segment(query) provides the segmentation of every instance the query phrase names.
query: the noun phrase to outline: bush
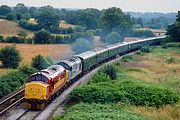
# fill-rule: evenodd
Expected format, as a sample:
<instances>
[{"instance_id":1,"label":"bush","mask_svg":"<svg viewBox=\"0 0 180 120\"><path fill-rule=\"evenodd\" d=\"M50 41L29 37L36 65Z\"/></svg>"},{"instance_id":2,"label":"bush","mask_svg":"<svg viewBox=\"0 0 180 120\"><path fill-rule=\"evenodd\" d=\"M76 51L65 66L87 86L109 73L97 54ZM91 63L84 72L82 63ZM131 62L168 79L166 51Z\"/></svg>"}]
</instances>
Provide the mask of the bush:
<instances>
[{"instance_id":1,"label":"bush","mask_svg":"<svg viewBox=\"0 0 180 120\"><path fill-rule=\"evenodd\" d=\"M142 52L145 53L150 53L151 51L149 46L145 46L147 47L143 47L139 50Z\"/></svg>"},{"instance_id":2,"label":"bush","mask_svg":"<svg viewBox=\"0 0 180 120\"><path fill-rule=\"evenodd\" d=\"M117 72L116 68L112 65L106 65L102 67L99 71L103 72L104 73L109 76L110 76L111 79L114 80L117 78Z\"/></svg>"},{"instance_id":3,"label":"bush","mask_svg":"<svg viewBox=\"0 0 180 120\"><path fill-rule=\"evenodd\" d=\"M32 59L32 67L37 68L35 69L41 70L46 68L52 64L45 58L45 57L41 55L38 55Z\"/></svg>"},{"instance_id":4,"label":"bush","mask_svg":"<svg viewBox=\"0 0 180 120\"><path fill-rule=\"evenodd\" d=\"M71 94L70 92L70 99L74 101L79 102L98 103L115 103L122 102L129 103L133 105L140 105L149 106L158 107L169 104L175 104L179 99L178 95L171 90L168 89L160 86L156 86L151 84L146 84L138 82L134 82L129 80L123 80L115 83L113 81L109 82L105 82L84 86L79 87L75 89Z\"/></svg>"},{"instance_id":5,"label":"bush","mask_svg":"<svg viewBox=\"0 0 180 120\"><path fill-rule=\"evenodd\" d=\"M3 42L4 41L4 37L0 35L0 42Z\"/></svg>"},{"instance_id":6,"label":"bush","mask_svg":"<svg viewBox=\"0 0 180 120\"><path fill-rule=\"evenodd\" d=\"M148 120L148 118L138 115L133 113L127 112L121 109L119 106L111 104L112 105L108 104L104 105L100 104L93 104L82 103L75 105L67 109L63 115L62 116L53 118L53 120Z\"/></svg>"},{"instance_id":7,"label":"bush","mask_svg":"<svg viewBox=\"0 0 180 120\"><path fill-rule=\"evenodd\" d=\"M15 37L17 36L11 36L13 37L8 37L3 41L6 43L25 43L25 38Z\"/></svg>"},{"instance_id":8,"label":"bush","mask_svg":"<svg viewBox=\"0 0 180 120\"><path fill-rule=\"evenodd\" d=\"M176 58L172 57L169 58L165 61L169 64L174 63L176 62Z\"/></svg>"},{"instance_id":9,"label":"bush","mask_svg":"<svg viewBox=\"0 0 180 120\"><path fill-rule=\"evenodd\" d=\"M34 24L30 23L25 20L20 20L19 23L20 26L25 29L33 31L37 31L41 29L40 28L38 24Z\"/></svg>"},{"instance_id":10,"label":"bush","mask_svg":"<svg viewBox=\"0 0 180 120\"><path fill-rule=\"evenodd\" d=\"M133 30L130 34L129 36L134 37L155 37L155 35L152 31L148 30Z\"/></svg>"},{"instance_id":11,"label":"bush","mask_svg":"<svg viewBox=\"0 0 180 120\"><path fill-rule=\"evenodd\" d=\"M18 67L20 62L21 62L21 57L19 52L16 48L15 45L13 46L6 46L0 50L0 60L2 61L3 67L8 68L17 68Z\"/></svg>"},{"instance_id":12,"label":"bush","mask_svg":"<svg viewBox=\"0 0 180 120\"><path fill-rule=\"evenodd\" d=\"M28 65L22 65L19 67L19 71L22 73L27 74L25 75L29 76L34 73L37 72L37 69L34 68Z\"/></svg>"},{"instance_id":13,"label":"bush","mask_svg":"<svg viewBox=\"0 0 180 120\"><path fill-rule=\"evenodd\" d=\"M26 81L28 77L28 75L24 74L25 73L18 71L20 70L14 70L16 71L12 71L0 77L0 92L1 90L0 94L0 98L8 94L18 88L22 86Z\"/></svg>"},{"instance_id":14,"label":"bush","mask_svg":"<svg viewBox=\"0 0 180 120\"><path fill-rule=\"evenodd\" d=\"M36 32L34 36L34 43L37 44L47 44L51 43L51 35L49 31L43 30L39 30L41 31Z\"/></svg>"},{"instance_id":15,"label":"bush","mask_svg":"<svg viewBox=\"0 0 180 120\"><path fill-rule=\"evenodd\" d=\"M96 83L108 81L111 81L111 77L103 72L99 71L92 77L92 80L88 83L92 84L90 83Z\"/></svg>"},{"instance_id":16,"label":"bush","mask_svg":"<svg viewBox=\"0 0 180 120\"><path fill-rule=\"evenodd\" d=\"M111 32L113 33L108 34L106 37L104 42L106 43L113 44L120 42L123 42L123 38L122 37L119 33L115 32Z\"/></svg>"},{"instance_id":17,"label":"bush","mask_svg":"<svg viewBox=\"0 0 180 120\"><path fill-rule=\"evenodd\" d=\"M176 42L169 42L171 43L166 43L162 44L162 48L173 47L175 47L180 48L180 43Z\"/></svg>"},{"instance_id":18,"label":"bush","mask_svg":"<svg viewBox=\"0 0 180 120\"><path fill-rule=\"evenodd\" d=\"M87 51L94 49L93 48L93 43L92 42L88 40L83 38L78 38L80 39L77 39L75 43L73 43L72 47L73 51L77 54Z\"/></svg>"}]
</instances>

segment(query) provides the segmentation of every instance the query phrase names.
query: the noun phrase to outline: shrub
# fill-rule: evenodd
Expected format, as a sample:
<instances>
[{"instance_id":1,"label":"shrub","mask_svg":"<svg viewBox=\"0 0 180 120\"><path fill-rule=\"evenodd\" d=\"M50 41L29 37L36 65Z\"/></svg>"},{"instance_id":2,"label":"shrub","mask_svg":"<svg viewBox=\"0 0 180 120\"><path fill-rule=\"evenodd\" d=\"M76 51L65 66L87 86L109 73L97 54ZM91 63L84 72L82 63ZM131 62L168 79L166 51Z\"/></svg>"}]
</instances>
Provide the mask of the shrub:
<instances>
[{"instance_id":1,"label":"shrub","mask_svg":"<svg viewBox=\"0 0 180 120\"><path fill-rule=\"evenodd\" d=\"M47 44L51 43L50 38L51 40L51 35L49 31L43 30L39 30L41 31L36 32L34 36L34 43L37 44Z\"/></svg>"},{"instance_id":2,"label":"shrub","mask_svg":"<svg viewBox=\"0 0 180 120\"><path fill-rule=\"evenodd\" d=\"M18 70L14 70L16 71L12 71L0 77L0 92L1 90L0 94L0 98L8 94L18 88L24 84L27 79L28 75L27 75L22 72Z\"/></svg>"},{"instance_id":3,"label":"shrub","mask_svg":"<svg viewBox=\"0 0 180 120\"><path fill-rule=\"evenodd\" d=\"M45 57L41 55L39 55L35 56L32 60L32 67L37 68L35 69L41 70L46 68L52 64L50 63L49 62Z\"/></svg>"},{"instance_id":4,"label":"shrub","mask_svg":"<svg viewBox=\"0 0 180 120\"><path fill-rule=\"evenodd\" d=\"M4 41L4 42L9 43L25 43L25 38L21 38L16 36L10 36L12 37L7 37Z\"/></svg>"},{"instance_id":5,"label":"shrub","mask_svg":"<svg viewBox=\"0 0 180 120\"><path fill-rule=\"evenodd\" d=\"M176 58L171 56L171 57L166 60L166 61L168 64L175 63L176 62Z\"/></svg>"},{"instance_id":6,"label":"shrub","mask_svg":"<svg viewBox=\"0 0 180 120\"><path fill-rule=\"evenodd\" d=\"M114 80L117 78L117 72L116 68L112 65L106 65L102 67L99 71L103 72L104 73L109 76L110 76L111 79Z\"/></svg>"},{"instance_id":7,"label":"shrub","mask_svg":"<svg viewBox=\"0 0 180 120\"><path fill-rule=\"evenodd\" d=\"M133 30L130 34L129 36L134 37L155 37L155 35L152 31L148 30Z\"/></svg>"},{"instance_id":8,"label":"shrub","mask_svg":"<svg viewBox=\"0 0 180 120\"><path fill-rule=\"evenodd\" d=\"M111 81L111 77L103 72L99 71L92 77L92 80L88 83L92 84L90 83L96 83L108 81Z\"/></svg>"},{"instance_id":9,"label":"shrub","mask_svg":"<svg viewBox=\"0 0 180 120\"><path fill-rule=\"evenodd\" d=\"M109 82L105 82L84 86L79 87L75 89L71 94L70 92L70 98L74 101L79 102L98 103L113 103L122 102L129 103L133 105L140 105L149 106L158 107L169 104L175 104L179 99L178 95L171 90L168 89L160 86L156 86L151 84L146 84L138 82L134 82L129 80L123 80L114 83L113 81Z\"/></svg>"},{"instance_id":10,"label":"shrub","mask_svg":"<svg viewBox=\"0 0 180 120\"><path fill-rule=\"evenodd\" d=\"M73 43L72 47L73 51L77 54L90 50L94 49L93 48L93 43L92 42L88 40L83 38L78 38L80 39L77 39L75 43Z\"/></svg>"},{"instance_id":11,"label":"shrub","mask_svg":"<svg viewBox=\"0 0 180 120\"><path fill-rule=\"evenodd\" d=\"M144 46L146 47L142 47L140 51L144 53L150 53L151 51L150 47L148 46Z\"/></svg>"},{"instance_id":12,"label":"shrub","mask_svg":"<svg viewBox=\"0 0 180 120\"><path fill-rule=\"evenodd\" d=\"M175 47L180 48L180 43L176 42L169 42L171 43L167 43L163 44L163 47L167 48L168 47Z\"/></svg>"},{"instance_id":13,"label":"shrub","mask_svg":"<svg viewBox=\"0 0 180 120\"><path fill-rule=\"evenodd\" d=\"M4 37L0 35L0 42L3 42L4 41Z\"/></svg>"},{"instance_id":14,"label":"shrub","mask_svg":"<svg viewBox=\"0 0 180 120\"><path fill-rule=\"evenodd\" d=\"M148 120L148 118L132 113L128 112L122 110L119 106L111 104L112 105L108 104L105 105L101 104L93 104L82 103L75 105L67 109L63 115L59 117L59 116L52 119L55 120Z\"/></svg>"},{"instance_id":15,"label":"shrub","mask_svg":"<svg viewBox=\"0 0 180 120\"><path fill-rule=\"evenodd\" d=\"M16 48L15 45L13 46L6 46L0 50L0 60L2 61L3 67L8 68L17 68L18 67L20 62L21 62L21 57L19 52Z\"/></svg>"},{"instance_id":16,"label":"shrub","mask_svg":"<svg viewBox=\"0 0 180 120\"><path fill-rule=\"evenodd\" d=\"M20 66L19 69L20 72L26 74L28 76L29 76L34 73L37 72L37 69L34 68L28 65L24 65L24 64Z\"/></svg>"},{"instance_id":17,"label":"shrub","mask_svg":"<svg viewBox=\"0 0 180 120\"><path fill-rule=\"evenodd\" d=\"M104 42L106 43L113 44L120 42L123 42L123 38L122 37L119 33L115 32L111 32L113 33L108 34L106 37Z\"/></svg>"}]
</instances>

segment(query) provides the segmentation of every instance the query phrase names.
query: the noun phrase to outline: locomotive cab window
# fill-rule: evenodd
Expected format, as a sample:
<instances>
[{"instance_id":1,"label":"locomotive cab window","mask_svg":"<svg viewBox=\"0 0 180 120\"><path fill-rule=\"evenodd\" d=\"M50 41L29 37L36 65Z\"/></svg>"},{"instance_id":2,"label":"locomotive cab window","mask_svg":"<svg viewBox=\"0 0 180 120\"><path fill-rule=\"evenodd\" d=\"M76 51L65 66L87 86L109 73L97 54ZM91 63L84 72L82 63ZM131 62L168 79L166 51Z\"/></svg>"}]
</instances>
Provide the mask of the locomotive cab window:
<instances>
[{"instance_id":1,"label":"locomotive cab window","mask_svg":"<svg viewBox=\"0 0 180 120\"><path fill-rule=\"evenodd\" d=\"M28 81L30 82L35 81L41 81L47 83L48 83L48 78L42 75L36 74L38 75L35 75L31 77L30 77Z\"/></svg>"}]
</instances>

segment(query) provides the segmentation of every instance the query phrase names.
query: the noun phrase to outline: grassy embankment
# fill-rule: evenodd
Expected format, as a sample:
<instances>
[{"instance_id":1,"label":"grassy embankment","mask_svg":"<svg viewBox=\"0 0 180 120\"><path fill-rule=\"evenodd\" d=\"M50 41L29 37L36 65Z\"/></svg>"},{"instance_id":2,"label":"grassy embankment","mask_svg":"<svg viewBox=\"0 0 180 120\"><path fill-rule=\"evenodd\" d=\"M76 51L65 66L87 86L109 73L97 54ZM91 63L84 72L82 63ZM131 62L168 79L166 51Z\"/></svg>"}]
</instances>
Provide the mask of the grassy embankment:
<instances>
[{"instance_id":1,"label":"grassy embankment","mask_svg":"<svg viewBox=\"0 0 180 120\"><path fill-rule=\"evenodd\" d=\"M117 78L114 80L110 80L110 78L105 75L98 75L99 73L96 74L95 78L93 77L91 81L88 85L79 87L70 94L71 102L65 107L65 111L62 116L55 117L54 119L75 120L93 119L97 120L104 119L108 120L127 119L134 119L132 120L141 119L169 120L176 120L180 119L180 102L179 104L180 90L180 48L176 47L169 47L165 49L159 47L152 47L151 53L141 53L134 55L126 57L119 61L114 64L117 71Z\"/></svg>"}]
</instances>

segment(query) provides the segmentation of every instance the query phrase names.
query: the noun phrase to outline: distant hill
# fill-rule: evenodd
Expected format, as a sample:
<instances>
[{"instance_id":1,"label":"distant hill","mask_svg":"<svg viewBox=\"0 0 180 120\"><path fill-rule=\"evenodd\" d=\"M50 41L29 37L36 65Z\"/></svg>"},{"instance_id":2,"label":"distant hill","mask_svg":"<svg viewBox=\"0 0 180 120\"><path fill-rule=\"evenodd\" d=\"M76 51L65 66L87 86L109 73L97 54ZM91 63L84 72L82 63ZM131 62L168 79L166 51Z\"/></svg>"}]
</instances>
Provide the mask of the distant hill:
<instances>
[{"instance_id":1,"label":"distant hill","mask_svg":"<svg viewBox=\"0 0 180 120\"><path fill-rule=\"evenodd\" d=\"M19 32L24 31L27 33L28 33L28 34L30 38L33 34L33 32L26 30L22 28L17 24L19 23L16 23L16 22L3 19L0 19L0 35L2 35L6 37L7 36L13 36L18 34Z\"/></svg>"},{"instance_id":2,"label":"distant hill","mask_svg":"<svg viewBox=\"0 0 180 120\"><path fill-rule=\"evenodd\" d=\"M172 19L176 19L176 17L177 13L166 13L152 12L148 12L144 13L140 12L126 12L129 13L132 17L137 18L141 18L145 20L149 20L153 18L165 17L166 18Z\"/></svg>"}]
</instances>

